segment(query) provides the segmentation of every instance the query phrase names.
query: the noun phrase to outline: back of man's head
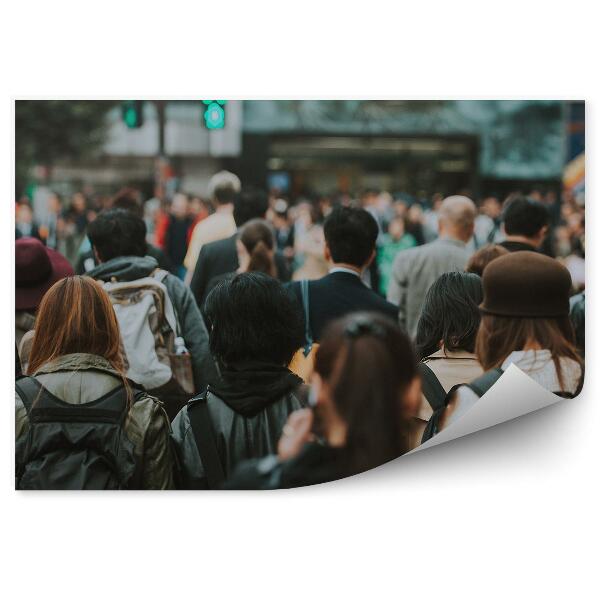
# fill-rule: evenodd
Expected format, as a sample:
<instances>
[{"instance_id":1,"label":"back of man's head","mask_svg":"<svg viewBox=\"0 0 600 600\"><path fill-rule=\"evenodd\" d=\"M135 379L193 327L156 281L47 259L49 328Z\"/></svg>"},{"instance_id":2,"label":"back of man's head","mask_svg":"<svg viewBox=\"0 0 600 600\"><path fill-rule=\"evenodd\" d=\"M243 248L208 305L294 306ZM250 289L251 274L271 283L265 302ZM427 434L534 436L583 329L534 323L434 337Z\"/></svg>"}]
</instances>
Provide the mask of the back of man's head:
<instances>
[{"instance_id":1,"label":"back of man's head","mask_svg":"<svg viewBox=\"0 0 600 600\"><path fill-rule=\"evenodd\" d=\"M228 171L220 171L211 177L208 188L209 196L219 205L221 205L233 203L237 195L241 189L241 183L239 178L234 174Z\"/></svg>"},{"instance_id":2,"label":"back of man's head","mask_svg":"<svg viewBox=\"0 0 600 600\"><path fill-rule=\"evenodd\" d=\"M372 257L379 231L377 223L371 214L362 208L340 207L335 208L324 221L324 234L326 243L333 262L349 264L358 268L364 268Z\"/></svg>"},{"instance_id":3,"label":"back of man's head","mask_svg":"<svg viewBox=\"0 0 600 600\"><path fill-rule=\"evenodd\" d=\"M547 226L549 221L549 215L547 209L543 203L523 196L518 196L508 201L504 208L502 219L504 223L505 233L510 236L521 236L527 238L533 239L539 236L543 228Z\"/></svg>"},{"instance_id":4,"label":"back of man's head","mask_svg":"<svg viewBox=\"0 0 600 600\"><path fill-rule=\"evenodd\" d=\"M473 233L476 214L476 207L472 200L465 196L456 195L445 198L441 204L438 216L440 225L440 233L465 242L469 240Z\"/></svg>"},{"instance_id":5,"label":"back of man's head","mask_svg":"<svg viewBox=\"0 0 600 600\"><path fill-rule=\"evenodd\" d=\"M234 202L234 210L233 214L236 225L239 228L247 222L253 219L264 219L266 215L269 205L266 193L257 189L244 189L236 198Z\"/></svg>"},{"instance_id":6,"label":"back of man's head","mask_svg":"<svg viewBox=\"0 0 600 600\"><path fill-rule=\"evenodd\" d=\"M146 239L146 226L143 220L131 212L121 208L102 211L95 220L91 222L88 228L88 237L100 261L105 262L120 256L145 256L147 248Z\"/></svg>"}]
</instances>

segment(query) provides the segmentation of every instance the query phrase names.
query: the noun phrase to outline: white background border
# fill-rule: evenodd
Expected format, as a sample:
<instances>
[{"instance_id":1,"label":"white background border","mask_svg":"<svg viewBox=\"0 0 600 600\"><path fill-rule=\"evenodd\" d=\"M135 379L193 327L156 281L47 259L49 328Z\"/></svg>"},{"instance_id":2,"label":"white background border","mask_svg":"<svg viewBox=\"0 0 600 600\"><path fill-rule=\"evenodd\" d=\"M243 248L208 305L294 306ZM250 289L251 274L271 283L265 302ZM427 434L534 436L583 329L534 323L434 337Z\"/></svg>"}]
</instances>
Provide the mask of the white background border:
<instances>
[{"instance_id":1,"label":"white background border","mask_svg":"<svg viewBox=\"0 0 600 600\"><path fill-rule=\"evenodd\" d=\"M3 269L2 424L1 588L6 598L160 598L254 598L587 598L596 597L599 522L600 392L597 375L599 320L589 302L596 306L598 246L593 237L598 228L593 166L598 119L597 20L587 2L470 1L401 3L376 0L361 3L304 0L300 3L225 0L208 2L84 2L58 1L4 3L0 17L2 108L0 147L3 199L1 255ZM106 98L143 96L253 98L583 98L587 100L588 368L583 397L411 457L350 480L310 489L276 493L18 494L12 491L13 282L12 171L14 97Z\"/></svg>"}]
</instances>

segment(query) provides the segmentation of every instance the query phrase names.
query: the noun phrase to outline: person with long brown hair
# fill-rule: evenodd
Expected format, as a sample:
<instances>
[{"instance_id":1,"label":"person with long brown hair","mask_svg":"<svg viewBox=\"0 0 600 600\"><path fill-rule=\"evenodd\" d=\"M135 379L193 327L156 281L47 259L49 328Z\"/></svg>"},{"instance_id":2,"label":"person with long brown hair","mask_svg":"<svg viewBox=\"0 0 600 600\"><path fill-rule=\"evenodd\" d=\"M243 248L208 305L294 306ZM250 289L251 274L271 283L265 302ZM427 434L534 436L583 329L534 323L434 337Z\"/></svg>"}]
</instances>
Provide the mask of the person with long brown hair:
<instances>
[{"instance_id":1,"label":"person with long brown hair","mask_svg":"<svg viewBox=\"0 0 600 600\"><path fill-rule=\"evenodd\" d=\"M241 464L225 487L229 489L261 489L288 488L328 482L372 469L398 457L410 449L410 420L420 403L421 393L416 357L409 338L396 323L376 313L358 312L334 321L327 327L316 355L310 395L315 410L305 409L293 413L284 428L276 455Z\"/></svg>"},{"instance_id":2,"label":"person with long brown hair","mask_svg":"<svg viewBox=\"0 0 600 600\"><path fill-rule=\"evenodd\" d=\"M88 277L73 276L64 278L53 285L44 296L39 308L26 377L17 379L16 408L16 464L17 487L28 489L86 489L131 488L159 489L172 487L172 462L169 447L169 423L161 404L126 380L119 328L110 299L99 283Z\"/></svg>"},{"instance_id":3,"label":"person with long brown hair","mask_svg":"<svg viewBox=\"0 0 600 600\"><path fill-rule=\"evenodd\" d=\"M515 365L548 391L564 397L574 397L579 393L583 384L583 363L576 349L573 328L569 319L569 296L572 285L570 272L557 261L541 254L529 251L518 251L496 259L487 266L483 274L484 299L480 307L482 318L476 339L475 352L485 373L467 385L461 386L450 397L446 407L439 415L434 414L424 436L424 441L461 417L491 386L511 364Z\"/></svg>"}]
</instances>

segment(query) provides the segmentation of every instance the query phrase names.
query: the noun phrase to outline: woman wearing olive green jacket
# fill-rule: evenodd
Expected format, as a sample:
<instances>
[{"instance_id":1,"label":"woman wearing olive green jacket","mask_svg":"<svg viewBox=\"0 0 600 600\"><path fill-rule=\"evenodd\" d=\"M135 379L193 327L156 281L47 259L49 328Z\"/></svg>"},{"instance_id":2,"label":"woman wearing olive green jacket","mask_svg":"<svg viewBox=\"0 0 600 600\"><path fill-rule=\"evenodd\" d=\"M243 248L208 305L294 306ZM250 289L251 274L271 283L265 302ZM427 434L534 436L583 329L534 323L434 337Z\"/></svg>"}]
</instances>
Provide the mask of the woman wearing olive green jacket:
<instances>
[{"instance_id":1,"label":"woman wearing olive green jacket","mask_svg":"<svg viewBox=\"0 0 600 600\"><path fill-rule=\"evenodd\" d=\"M58 281L46 294L39 309L28 370L31 376L17 380L16 408L16 486L27 489L164 489L173 487L173 466L169 443L170 425L161 403L141 390L136 390L124 375L118 326L110 300L99 284L90 278L75 276Z\"/></svg>"}]
</instances>

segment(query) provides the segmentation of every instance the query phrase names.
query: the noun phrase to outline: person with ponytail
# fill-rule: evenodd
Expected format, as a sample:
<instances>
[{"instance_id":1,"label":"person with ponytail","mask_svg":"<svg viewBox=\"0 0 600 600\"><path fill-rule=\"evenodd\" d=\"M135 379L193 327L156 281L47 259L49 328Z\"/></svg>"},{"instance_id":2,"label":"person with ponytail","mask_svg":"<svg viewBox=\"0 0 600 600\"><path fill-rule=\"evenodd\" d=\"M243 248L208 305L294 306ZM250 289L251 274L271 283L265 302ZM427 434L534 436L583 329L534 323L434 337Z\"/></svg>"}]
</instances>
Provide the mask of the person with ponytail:
<instances>
[{"instance_id":1,"label":"person with ponytail","mask_svg":"<svg viewBox=\"0 0 600 600\"><path fill-rule=\"evenodd\" d=\"M173 486L172 461L169 438L169 422L161 404L138 388L126 378L118 323L110 299L99 283L85 275L62 278L51 287L42 299L37 315L30 357L26 376L17 378L15 402L16 432L16 464L17 487L28 489L89 489L124 488L165 489Z\"/></svg>"},{"instance_id":2,"label":"person with ponytail","mask_svg":"<svg viewBox=\"0 0 600 600\"><path fill-rule=\"evenodd\" d=\"M206 288L207 296L218 284L226 279L230 279L236 274L251 272L258 272L263 273L276 279L278 273L275 261L275 238L272 226L265 219L252 219L240 228L236 242L236 249L239 266L235 273L226 273L213 277L209 282Z\"/></svg>"},{"instance_id":3,"label":"person with ponytail","mask_svg":"<svg viewBox=\"0 0 600 600\"><path fill-rule=\"evenodd\" d=\"M309 396L313 409L303 409L292 414L285 427L275 455L241 464L224 487L228 489L264 489L289 488L328 482L372 469L398 457L409 450L410 420L420 403L421 393L416 357L409 338L396 323L376 313L358 312L332 322L326 329L316 355Z\"/></svg>"}]
</instances>

